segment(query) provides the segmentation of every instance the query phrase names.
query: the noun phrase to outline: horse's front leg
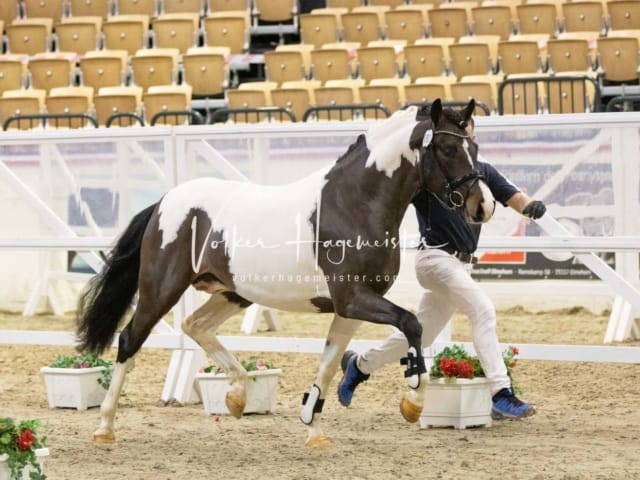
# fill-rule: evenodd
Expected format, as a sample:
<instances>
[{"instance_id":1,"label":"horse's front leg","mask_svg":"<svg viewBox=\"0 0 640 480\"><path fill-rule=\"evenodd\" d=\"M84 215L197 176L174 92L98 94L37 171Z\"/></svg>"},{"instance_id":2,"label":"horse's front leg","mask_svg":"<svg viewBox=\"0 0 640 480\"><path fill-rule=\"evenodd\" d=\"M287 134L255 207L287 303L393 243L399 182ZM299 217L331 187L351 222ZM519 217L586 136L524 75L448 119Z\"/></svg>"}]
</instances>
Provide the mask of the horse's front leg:
<instances>
[{"instance_id":1,"label":"horse's front leg","mask_svg":"<svg viewBox=\"0 0 640 480\"><path fill-rule=\"evenodd\" d=\"M348 317L360 319L379 324L387 324L398 328L406 337L409 345L407 357L401 360L402 365L406 365L405 376L408 380L409 390L402 398L400 408L402 415L408 422L413 423L418 421L423 408L424 396L427 380L427 374L422 349L422 326L415 315L391 302L372 290L361 288L348 298L343 298L344 302L336 302L338 311Z\"/></svg>"},{"instance_id":2,"label":"horse's front leg","mask_svg":"<svg viewBox=\"0 0 640 480\"><path fill-rule=\"evenodd\" d=\"M248 381L247 372L240 363L216 338L216 333L219 326L227 319L244 308L248 303L230 301L223 294L213 294L206 302L189 316L182 324L183 331L197 342L215 361L225 372L229 378L231 389L227 392L225 403L231 414L238 419L242 416L246 403L246 396Z\"/></svg>"},{"instance_id":3,"label":"horse's front leg","mask_svg":"<svg viewBox=\"0 0 640 480\"><path fill-rule=\"evenodd\" d=\"M308 435L305 445L314 448L322 448L330 446L330 442L322 430L320 419L326 393L333 378L339 366L340 361L347 346L361 322L335 315L331 325L314 384L311 389L303 398L303 407L300 418L308 427Z\"/></svg>"}]
</instances>

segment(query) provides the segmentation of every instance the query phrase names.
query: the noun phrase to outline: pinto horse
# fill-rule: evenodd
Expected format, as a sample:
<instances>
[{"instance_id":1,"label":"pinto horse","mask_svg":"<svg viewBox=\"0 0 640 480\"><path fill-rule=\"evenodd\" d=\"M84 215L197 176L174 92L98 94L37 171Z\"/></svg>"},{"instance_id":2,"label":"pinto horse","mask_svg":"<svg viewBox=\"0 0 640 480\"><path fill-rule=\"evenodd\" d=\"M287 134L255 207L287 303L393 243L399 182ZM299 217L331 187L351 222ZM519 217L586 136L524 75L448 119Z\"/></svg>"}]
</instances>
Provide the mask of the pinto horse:
<instances>
[{"instance_id":1,"label":"pinto horse","mask_svg":"<svg viewBox=\"0 0 640 480\"><path fill-rule=\"evenodd\" d=\"M294 183L275 187L207 178L194 179L169 190L160 201L137 214L115 244L102 271L94 277L80 300L77 330L80 350L100 353L109 346L122 319L138 291L137 307L129 322L120 333L116 363L107 396L101 406L101 424L93 435L96 442L115 442L114 420L119 396L129 365L156 323L168 312L189 286L210 293L209 299L183 322L182 329L200 345L230 377L231 388L225 402L233 416L240 417L245 406L248 374L216 338L216 330L226 319L254 302L280 310L335 313L314 384L304 398L300 419L308 426L307 446L320 447L330 444L319 423L326 391L339 366L343 352L361 321L392 325L405 333L409 344L405 375L410 387L400 403L403 416L410 422L416 422L421 414L426 375L421 342L422 328L415 315L384 298L399 270L400 258L398 239L400 223L414 195L424 187L451 209L463 208L470 221L485 222L492 216L495 201L476 168L477 147L464 130L475 106L473 99L463 110L443 109L440 100L434 101L428 114L413 105L370 127L335 164Z\"/></svg>"}]
</instances>

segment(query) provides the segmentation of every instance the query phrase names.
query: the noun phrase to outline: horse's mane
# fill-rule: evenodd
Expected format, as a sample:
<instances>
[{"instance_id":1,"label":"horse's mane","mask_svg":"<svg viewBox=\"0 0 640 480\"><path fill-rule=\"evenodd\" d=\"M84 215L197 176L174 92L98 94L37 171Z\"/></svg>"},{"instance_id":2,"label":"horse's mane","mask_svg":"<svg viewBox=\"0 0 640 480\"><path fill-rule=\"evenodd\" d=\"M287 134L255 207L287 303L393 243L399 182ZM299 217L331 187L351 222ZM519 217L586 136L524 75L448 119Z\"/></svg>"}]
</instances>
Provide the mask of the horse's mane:
<instances>
[{"instance_id":1,"label":"horse's mane","mask_svg":"<svg viewBox=\"0 0 640 480\"><path fill-rule=\"evenodd\" d=\"M356 141L350 144L346 152L340 156L336 162L336 164L340 164L344 159L348 157L352 154L353 150L360 146L366 146L366 139L365 134L361 134L357 137Z\"/></svg>"}]
</instances>

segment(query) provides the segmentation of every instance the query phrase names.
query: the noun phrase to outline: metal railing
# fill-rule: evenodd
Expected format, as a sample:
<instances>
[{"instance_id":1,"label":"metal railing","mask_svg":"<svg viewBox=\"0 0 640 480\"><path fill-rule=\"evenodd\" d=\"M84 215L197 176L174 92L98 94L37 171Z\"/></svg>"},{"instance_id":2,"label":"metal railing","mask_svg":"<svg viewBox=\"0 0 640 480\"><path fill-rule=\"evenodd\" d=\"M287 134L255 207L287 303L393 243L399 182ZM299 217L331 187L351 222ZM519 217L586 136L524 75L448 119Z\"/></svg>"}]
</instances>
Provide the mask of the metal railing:
<instances>
[{"instance_id":1,"label":"metal railing","mask_svg":"<svg viewBox=\"0 0 640 480\"><path fill-rule=\"evenodd\" d=\"M89 114L73 113L68 113L54 114L45 113L41 114L26 114L14 115L7 118L3 124L3 130L5 131L15 125L19 129L26 129L22 127L23 123L28 123L28 129L39 128L83 128L89 126L97 128L98 124L95 118Z\"/></svg>"},{"instance_id":2,"label":"metal railing","mask_svg":"<svg viewBox=\"0 0 640 480\"><path fill-rule=\"evenodd\" d=\"M580 113L600 111L600 101L601 95L599 85L595 79L587 75L560 75L556 76L539 76L508 78L501 83L498 88L498 115L513 114L571 113Z\"/></svg>"},{"instance_id":3,"label":"metal railing","mask_svg":"<svg viewBox=\"0 0 640 480\"><path fill-rule=\"evenodd\" d=\"M215 110L210 116L207 122L208 124L221 123L232 121L235 123L248 123L275 122L281 122L285 119L291 122L296 122L297 118L291 110L280 107L258 107L254 108L223 108Z\"/></svg>"}]
</instances>

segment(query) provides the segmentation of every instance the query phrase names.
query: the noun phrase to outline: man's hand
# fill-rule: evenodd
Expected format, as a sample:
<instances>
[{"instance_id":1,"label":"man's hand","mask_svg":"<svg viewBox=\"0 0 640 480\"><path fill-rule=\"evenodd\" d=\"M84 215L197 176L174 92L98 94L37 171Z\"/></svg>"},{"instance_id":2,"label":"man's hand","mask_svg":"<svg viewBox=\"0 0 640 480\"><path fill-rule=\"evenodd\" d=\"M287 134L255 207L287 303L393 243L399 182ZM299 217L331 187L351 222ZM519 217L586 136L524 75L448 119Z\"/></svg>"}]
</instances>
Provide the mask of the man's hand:
<instances>
[{"instance_id":1,"label":"man's hand","mask_svg":"<svg viewBox=\"0 0 640 480\"><path fill-rule=\"evenodd\" d=\"M534 200L529 203L525 207L522 212L522 214L531 218L535 220L541 217L545 214L546 210L545 204L542 201Z\"/></svg>"}]
</instances>

